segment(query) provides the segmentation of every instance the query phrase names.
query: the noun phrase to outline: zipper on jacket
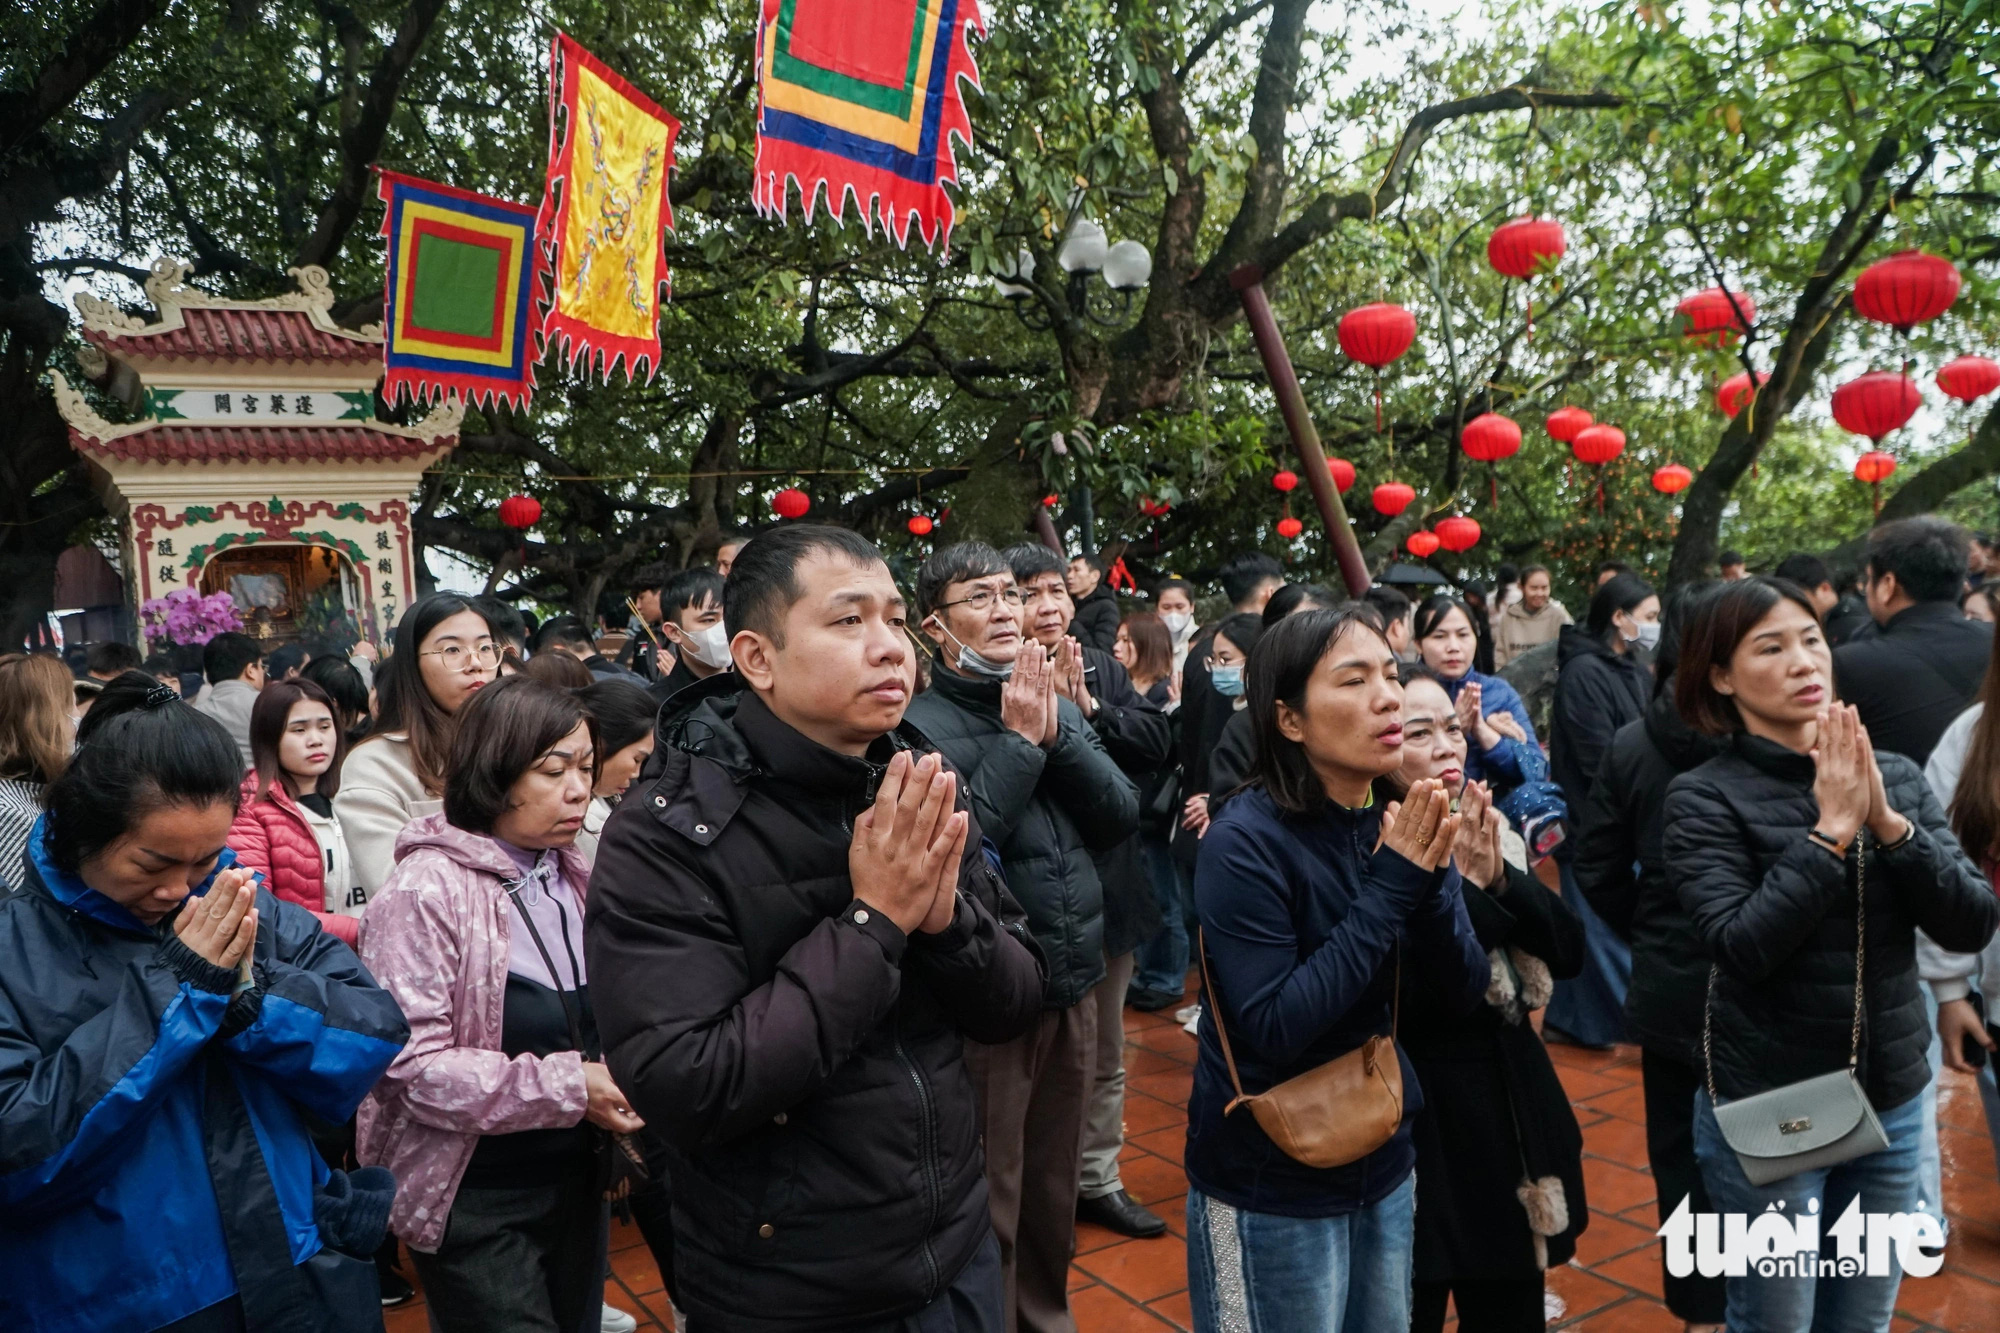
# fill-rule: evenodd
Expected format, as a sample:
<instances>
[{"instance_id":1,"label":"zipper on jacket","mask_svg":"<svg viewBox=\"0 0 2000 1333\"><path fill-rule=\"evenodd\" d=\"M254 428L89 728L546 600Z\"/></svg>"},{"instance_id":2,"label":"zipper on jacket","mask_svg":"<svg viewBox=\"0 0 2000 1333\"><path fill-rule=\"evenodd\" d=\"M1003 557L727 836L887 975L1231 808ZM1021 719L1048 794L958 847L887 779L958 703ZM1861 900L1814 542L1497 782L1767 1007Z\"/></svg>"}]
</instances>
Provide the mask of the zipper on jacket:
<instances>
[{"instance_id":1,"label":"zipper on jacket","mask_svg":"<svg viewBox=\"0 0 2000 1333\"><path fill-rule=\"evenodd\" d=\"M926 1303L936 1298L941 1287L941 1275L932 1243L941 1204L941 1187L936 1159L936 1129L930 1092L920 1070L903 1045L900 1015L896 1022L893 1043L894 1053L910 1075L919 1103L920 1150L926 1190L926 1218L921 1248L927 1268Z\"/></svg>"}]
</instances>

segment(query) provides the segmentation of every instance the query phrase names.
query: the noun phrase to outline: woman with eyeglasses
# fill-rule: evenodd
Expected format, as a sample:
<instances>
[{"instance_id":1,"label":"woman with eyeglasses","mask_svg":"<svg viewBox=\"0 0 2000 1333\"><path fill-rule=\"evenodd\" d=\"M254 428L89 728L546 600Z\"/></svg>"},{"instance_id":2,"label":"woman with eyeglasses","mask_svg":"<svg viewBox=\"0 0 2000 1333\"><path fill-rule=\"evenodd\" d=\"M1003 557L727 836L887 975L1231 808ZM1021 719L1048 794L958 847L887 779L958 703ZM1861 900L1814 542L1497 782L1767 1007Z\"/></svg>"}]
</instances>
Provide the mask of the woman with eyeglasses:
<instances>
[{"instance_id":1,"label":"woman with eyeglasses","mask_svg":"<svg viewBox=\"0 0 2000 1333\"><path fill-rule=\"evenodd\" d=\"M489 624L469 599L448 593L432 593L411 604L394 632L394 651L376 675L377 715L372 733L352 749L342 767L335 811L346 836L359 886L372 899L393 870L395 840L412 820L441 811L449 751L459 712L476 693L494 680L499 659Z\"/></svg>"}]
</instances>

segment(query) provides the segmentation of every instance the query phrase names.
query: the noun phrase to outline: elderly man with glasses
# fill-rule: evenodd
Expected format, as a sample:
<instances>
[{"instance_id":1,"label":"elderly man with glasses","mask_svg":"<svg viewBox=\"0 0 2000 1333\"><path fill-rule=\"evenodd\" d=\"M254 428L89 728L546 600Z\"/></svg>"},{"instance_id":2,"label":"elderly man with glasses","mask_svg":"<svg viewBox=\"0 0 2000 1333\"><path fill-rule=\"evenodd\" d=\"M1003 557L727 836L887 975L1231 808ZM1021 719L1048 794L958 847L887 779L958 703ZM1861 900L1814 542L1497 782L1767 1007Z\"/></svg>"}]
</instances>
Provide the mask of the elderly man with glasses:
<instances>
[{"instance_id":1,"label":"elderly man with glasses","mask_svg":"<svg viewBox=\"0 0 2000 1333\"><path fill-rule=\"evenodd\" d=\"M1103 950L1103 888L1092 856L1122 843L1138 828L1138 790L1113 761L1063 683L1083 678L1082 648L1065 637L1050 650L1023 632L1023 596L1007 560L985 543L964 543L936 552L919 571L917 593L920 629L936 648L931 688L911 703L907 717L956 768L981 830L997 849L1009 890L1025 910L1048 969L1042 1016L1027 1034L1000 1046L967 1045L966 1060L979 1089L993 1225L1001 1247L1009 1328L1028 1333L1075 1333L1067 1299L1067 1274L1079 1186L1081 1135L1096 1065L1096 1006L1085 1001L1107 972Z\"/></svg>"}]
</instances>

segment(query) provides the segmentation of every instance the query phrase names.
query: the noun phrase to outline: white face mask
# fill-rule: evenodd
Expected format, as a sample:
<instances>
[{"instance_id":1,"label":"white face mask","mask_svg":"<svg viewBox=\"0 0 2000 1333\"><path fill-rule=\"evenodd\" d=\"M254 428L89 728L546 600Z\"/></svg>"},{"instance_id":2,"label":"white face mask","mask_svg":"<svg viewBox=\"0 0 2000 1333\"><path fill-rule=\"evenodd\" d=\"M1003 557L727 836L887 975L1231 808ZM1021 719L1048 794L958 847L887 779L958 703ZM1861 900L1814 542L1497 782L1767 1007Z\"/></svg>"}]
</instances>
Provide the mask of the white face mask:
<instances>
[{"instance_id":1,"label":"white face mask","mask_svg":"<svg viewBox=\"0 0 2000 1333\"><path fill-rule=\"evenodd\" d=\"M728 636L724 623L718 622L703 629L691 631L684 628L680 630L687 653L701 663L712 668L720 669L732 665Z\"/></svg>"},{"instance_id":2,"label":"white face mask","mask_svg":"<svg viewBox=\"0 0 2000 1333\"><path fill-rule=\"evenodd\" d=\"M1657 621L1637 624L1636 642L1641 646L1648 649L1656 648L1660 640L1662 631L1662 624Z\"/></svg>"},{"instance_id":3,"label":"white face mask","mask_svg":"<svg viewBox=\"0 0 2000 1333\"><path fill-rule=\"evenodd\" d=\"M930 622L937 625L943 634L960 646L954 663L961 674L976 678L1003 681L1010 679L1015 669L1015 662L999 662L988 658L966 645L934 616Z\"/></svg>"},{"instance_id":4,"label":"white face mask","mask_svg":"<svg viewBox=\"0 0 2000 1333\"><path fill-rule=\"evenodd\" d=\"M1173 638L1179 641L1192 627L1193 618L1190 612L1163 612L1160 617Z\"/></svg>"}]
</instances>

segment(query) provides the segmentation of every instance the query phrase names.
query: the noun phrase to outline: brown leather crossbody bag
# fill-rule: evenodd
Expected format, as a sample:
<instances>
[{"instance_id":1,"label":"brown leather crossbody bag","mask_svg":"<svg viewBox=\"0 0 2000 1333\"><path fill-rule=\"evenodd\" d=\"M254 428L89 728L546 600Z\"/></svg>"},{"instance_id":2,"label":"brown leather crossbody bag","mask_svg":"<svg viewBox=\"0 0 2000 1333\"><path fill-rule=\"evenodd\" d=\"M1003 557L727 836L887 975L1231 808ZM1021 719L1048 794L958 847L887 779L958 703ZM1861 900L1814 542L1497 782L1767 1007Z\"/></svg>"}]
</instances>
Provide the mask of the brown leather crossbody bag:
<instances>
[{"instance_id":1,"label":"brown leather crossbody bag","mask_svg":"<svg viewBox=\"0 0 2000 1333\"><path fill-rule=\"evenodd\" d=\"M1197 937L1208 1001L1203 1018L1214 1022L1236 1096L1224 1107L1225 1116L1247 1105L1261 1128L1279 1149L1296 1161L1315 1168L1338 1167L1357 1161L1386 1143L1401 1125L1404 1103L1400 1061L1395 1044L1400 1001L1400 942L1397 946L1391 1034L1371 1036L1361 1047L1253 1096L1245 1095L1221 1013L1221 1001L1210 971L1204 936Z\"/></svg>"}]
</instances>

